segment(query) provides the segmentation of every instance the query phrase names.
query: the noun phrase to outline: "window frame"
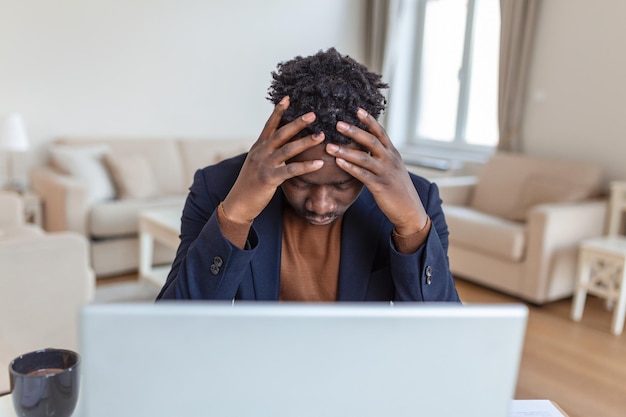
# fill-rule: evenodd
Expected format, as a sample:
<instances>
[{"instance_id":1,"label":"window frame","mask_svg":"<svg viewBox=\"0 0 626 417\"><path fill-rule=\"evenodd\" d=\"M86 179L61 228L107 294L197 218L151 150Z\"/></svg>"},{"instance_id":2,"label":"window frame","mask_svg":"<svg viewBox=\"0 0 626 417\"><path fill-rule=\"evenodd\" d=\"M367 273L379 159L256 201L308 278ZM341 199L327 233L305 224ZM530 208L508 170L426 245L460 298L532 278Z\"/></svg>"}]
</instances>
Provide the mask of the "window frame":
<instances>
[{"instance_id":1,"label":"window frame","mask_svg":"<svg viewBox=\"0 0 626 417\"><path fill-rule=\"evenodd\" d=\"M459 71L459 90L454 139L449 142L420 137L417 132L418 117L420 109L420 94L412 94L408 105L409 115L406 119L407 140L404 147L409 154L419 148L419 153L426 153L439 157L457 152L470 159L482 159L485 155L490 154L495 150L496 146L473 144L468 143L465 136L469 109L469 83L472 73L472 62L471 58L474 38L474 32L476 0L466 0L467 12L465 18L465 25L463 45L463 54ZM412 76L409 82L411 91L420 91L423 55L423 48L426 13L426 6L429 0L417 0L417 17L415 21L415 27L413 43L415 53L412 62Z\"/></svg>"}]
</instances>

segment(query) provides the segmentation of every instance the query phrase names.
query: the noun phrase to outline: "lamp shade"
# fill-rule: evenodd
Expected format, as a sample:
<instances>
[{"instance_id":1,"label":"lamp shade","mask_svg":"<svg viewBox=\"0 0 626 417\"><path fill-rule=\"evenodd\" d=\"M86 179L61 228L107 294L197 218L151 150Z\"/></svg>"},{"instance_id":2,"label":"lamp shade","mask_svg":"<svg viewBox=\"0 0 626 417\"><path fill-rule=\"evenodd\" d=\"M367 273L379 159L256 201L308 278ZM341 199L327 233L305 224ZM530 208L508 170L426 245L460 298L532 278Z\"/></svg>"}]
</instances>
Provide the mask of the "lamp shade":
<instances>
[{"instance_id":1,"label":"lamp shade","mask_svg":"<svg viewBox=\"0 0 626 417\"><path fill-rule=\"evenodd\" d=\"M28 150L30 146L22 116L18 113L9 113L3 121L0 127L0 149L3 149L13 151L23 151Z\"/></svg>"}]
</instances>

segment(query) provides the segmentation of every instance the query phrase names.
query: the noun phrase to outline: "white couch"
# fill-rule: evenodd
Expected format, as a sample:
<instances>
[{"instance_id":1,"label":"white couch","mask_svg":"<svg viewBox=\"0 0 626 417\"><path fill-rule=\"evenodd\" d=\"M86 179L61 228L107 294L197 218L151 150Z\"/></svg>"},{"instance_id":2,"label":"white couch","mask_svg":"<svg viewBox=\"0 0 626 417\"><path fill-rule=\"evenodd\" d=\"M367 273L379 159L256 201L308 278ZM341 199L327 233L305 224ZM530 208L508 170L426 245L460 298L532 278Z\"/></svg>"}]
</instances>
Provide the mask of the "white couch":
<instances>
[{"instance_id":1,"label":"white couch","mask_svg":"<svg viewBox=\"0 0 626 417\"><path fill-rule=\"evenodd\" d=\"M144 209L165 208L182 209L187 192L196 170L230 156L247 151L251 144L250 140L190 140L170 138L64 138L55 141L49 148L50 160L49 166L36 168L31 171L31 184L34 191L42 197L44 206L44 226L47 231L76 231L87 237L90 242L91 263L98 278L136 271L138 266L138 213ZM155 265L173 261L174 250L155 244Z\"/></svg>"},{"instance_id":2,"label":"white couch","mask_svg":"<svg viewBox=\"0 0 626 417\"><path fill-rule=\"evenodd\" d=\"M25 352L48 347L57 347L75 350L79 348L78 333L79 310L93 299L95 288L94 272L89 265L88 243L84 236L74 232L45 233L39 226L24 223L24 211L21 199L16 193L0 192L0 316L2 320L0 327L0 364L6 369L10 360ZM8 373L4 372L0 374L0 392L7 390L9 384Z\"/></svg>"},{"instance_id":3,"label":"white couch","mask_svg":"<svg viewBox=\"0 0 626 417\"><path fill-rule=\"evenodd\" d=\"M598 199L603 189L603 170L596 165L547 159L512 153L496 153L484 166L478 176L437 179L444 205L444 210L450 233L449 257L451 269L454 275L498 290L536 304L541 304L573 295L578 245L582 239L602 235L606 209L606 200Z\"/></svg>"}]
</instances>

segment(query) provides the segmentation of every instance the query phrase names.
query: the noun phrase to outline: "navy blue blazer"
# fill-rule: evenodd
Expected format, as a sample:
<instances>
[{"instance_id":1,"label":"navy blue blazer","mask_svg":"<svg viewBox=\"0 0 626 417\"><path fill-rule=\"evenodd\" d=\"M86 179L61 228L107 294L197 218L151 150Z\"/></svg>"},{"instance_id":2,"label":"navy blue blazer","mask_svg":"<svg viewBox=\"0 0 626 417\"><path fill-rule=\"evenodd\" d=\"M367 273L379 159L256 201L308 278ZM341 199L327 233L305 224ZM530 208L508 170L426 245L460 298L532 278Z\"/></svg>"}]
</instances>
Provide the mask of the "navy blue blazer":
<instances>
[{"instance_id":1,"label":"navy blue blazer","mask_svg":"<svg viewBox=\"0 0 626 417\"><path fill-rule=\"evenodd\" d=\"M240 249L232 244L222 235L215 210L225 198L235 181L247 154L243 154L197 171L182 213L181 242L166 282L157 299L278 300L281 256L283 195L280 187L269 204L254 221L249 233L245 249ZM391 237L393 226L378 207L371 193L365 186L358 198L344 214L343 222L337 300L345 301L460 301L449 269L448 250L448 230L442 209L437 186L422 178L411 174L412 181L432 222L431 230L424 244L413 254L402 254L396 251Z\"/></svg>"}]
</instances>

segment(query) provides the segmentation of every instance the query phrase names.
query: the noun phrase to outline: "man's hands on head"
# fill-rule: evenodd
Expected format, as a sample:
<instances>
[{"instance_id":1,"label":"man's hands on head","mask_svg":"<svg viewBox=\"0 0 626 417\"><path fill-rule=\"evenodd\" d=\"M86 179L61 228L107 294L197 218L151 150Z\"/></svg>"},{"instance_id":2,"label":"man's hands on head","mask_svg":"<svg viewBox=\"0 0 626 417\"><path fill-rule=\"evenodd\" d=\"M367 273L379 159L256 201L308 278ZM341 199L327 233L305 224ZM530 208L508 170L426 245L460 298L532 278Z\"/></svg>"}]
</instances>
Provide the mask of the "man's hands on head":
<instances>
[{"instance_id":1,"label":"man's hands on head","mask_svg":"<svg viewBox=\"0 0 626 417\"><path fill-rule=\"evenodd\" d=\"M323 142L325 134L310 135L294 140L294 136L316 120L313 112L307 113L278 129L284 111L289 107L289 97L284 97L274 108L259 137L250 150L235 183L223 203L224 212L229 220L240 223L248 223L255 219L267 205L284 181L319 170L324 164L323 160L313 160L298 162L288 161L303 152ZM339 132L361 146L361 150L334 144L326 144L326 151L336 158L337 165L361 182L370 190L380 208L394 225L398 234L407 236L422 230L427 223L427 214L415 189L400 154L379 122L364 110L359 108L357 116L370 132L344 122L338 122L336 127Z\"/></svg>"},{"instance_id":2,"label":"man's hands on head","mask_svg":"<svg viewBox=\"0 0 626 417\"><path fill-rule=\"evenodd\" d=\"M415 189L399 152L393 145L386 132L376 119L362 109L358 109L357 115L360 121L368 127L369 132L343 122L337 122L337 130L342 134L362 146L362 150L331 144L326 145L327 152L336 157L337 165L364 184L371 192L380 208L394 225L398 234L407 236L418 232L424 228L427 223L427 214Z\"/></svg>"},{"instance_id":3,"label":"man's hands on head","mask_svg":"<svg viewBox=\"0 0 626 417\"><path fill-rule=\"evenodd\" d=\"M323 142L325 134L310 135L292 141L292 138L314 121L316 116L313 112L307 113L278 129L284 111L289 107L289 97L284 97L275 107L258 139L251 148L244 163L237 179L222 205L225 214L229 220L240 223L249 222L255 219L268 204L279 186L288 179L318 170L323 166L323 160L315 160L300 162L286 162L306 150Z\"/></svg>"}]
</instances>

